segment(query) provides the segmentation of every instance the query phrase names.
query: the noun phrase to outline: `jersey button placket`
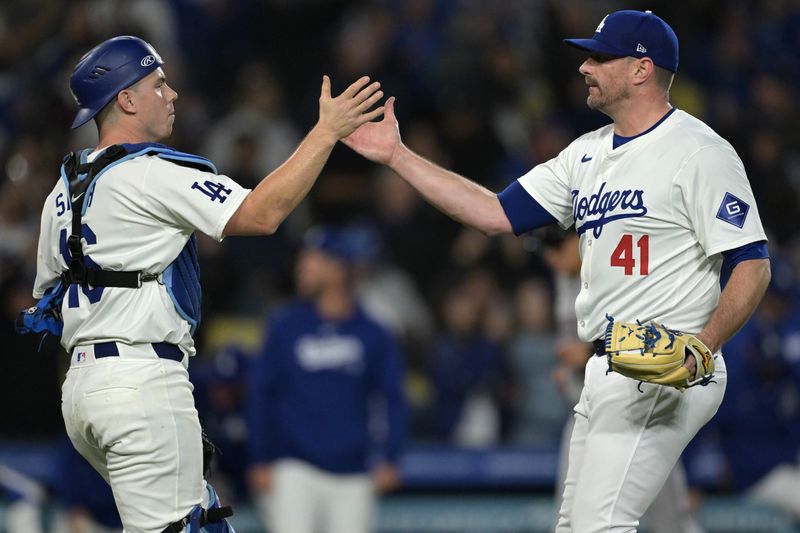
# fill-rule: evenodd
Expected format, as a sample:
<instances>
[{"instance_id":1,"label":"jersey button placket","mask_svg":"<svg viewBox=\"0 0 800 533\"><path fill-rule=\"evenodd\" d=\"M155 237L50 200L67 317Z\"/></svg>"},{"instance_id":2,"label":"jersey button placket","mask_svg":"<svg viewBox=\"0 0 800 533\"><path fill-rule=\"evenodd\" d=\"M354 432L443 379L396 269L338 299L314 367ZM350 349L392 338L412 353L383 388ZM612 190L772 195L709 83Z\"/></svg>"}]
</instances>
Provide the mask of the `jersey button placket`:
<instances>
[{"instance_id":1,"label":"jersey button placket","mask_svg":"<svg viewBox=\"0 0 800 533\"><path fill-rule=\"evenodd\" d=\"M605 157L600 167L598 172L601 182L608 182L610 172L614 164L610 157Z\"/></svg>"}]
</instances>

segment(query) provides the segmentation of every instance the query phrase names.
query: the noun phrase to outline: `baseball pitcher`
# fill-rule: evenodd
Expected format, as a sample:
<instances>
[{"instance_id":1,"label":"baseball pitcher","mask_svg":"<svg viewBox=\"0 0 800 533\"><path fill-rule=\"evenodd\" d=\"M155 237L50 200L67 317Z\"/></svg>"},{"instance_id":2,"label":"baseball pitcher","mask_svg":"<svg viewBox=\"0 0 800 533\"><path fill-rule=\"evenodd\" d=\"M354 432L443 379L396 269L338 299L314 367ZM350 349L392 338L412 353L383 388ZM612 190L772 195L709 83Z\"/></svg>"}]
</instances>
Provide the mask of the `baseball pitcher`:
<instances>
[{"instance_id":1,"label":"baseball pitcher","mask_svg":"<svg viewBox=\"0 0 800 533\"><path fill-rule=\"evenodd\" d=\"M670 105L669 90L678 65L678 39L669 25L653 13L625 10L606 15L591 38L565 41L589 54L579 69L588 88L587 105L613 118L613 124L579 137L553 159L536 167L498 194L421 158L402 144L390 97L382 122L364 125L343 142L369 159L388 165L438 208L455 219L491 235L510 232L520 234L551 223L576 228L581 252L581 291L575 304L580 339L594 343L596 354L586 365L584 386L575 413L568 468L557 532L635 532L641 516L653 501L688 442L719 408L726 385L725 363L719 348L744 324L760 300L770 278L766 238L743 166L733 147L700 120ZM720 274L728 279L723 291L720 287Z\"/></svg>"}]
</instances>

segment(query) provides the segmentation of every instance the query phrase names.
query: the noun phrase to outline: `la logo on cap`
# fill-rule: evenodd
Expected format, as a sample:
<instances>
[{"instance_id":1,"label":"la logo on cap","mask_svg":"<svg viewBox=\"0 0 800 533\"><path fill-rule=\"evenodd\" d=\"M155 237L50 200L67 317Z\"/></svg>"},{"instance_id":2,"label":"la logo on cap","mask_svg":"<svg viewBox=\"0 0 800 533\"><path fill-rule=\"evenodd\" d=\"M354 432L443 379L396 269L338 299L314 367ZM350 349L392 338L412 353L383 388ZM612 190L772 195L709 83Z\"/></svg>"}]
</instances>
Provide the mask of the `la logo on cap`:
<instances>
[{"instance_id":1,"label":"la logo on cap","mask_svg":"<svg viewBox=\"0 0 800 533\"><path fill-rule=\"evenodd\" d=\"M678 40L672 28L664 21L649 11L623 10L604 15L591 38L576 38L564 39L565 44L592 53L615 57L649 57L655 65L673 72L677 72L678 62Z\"/></svg>"}]
</instances>

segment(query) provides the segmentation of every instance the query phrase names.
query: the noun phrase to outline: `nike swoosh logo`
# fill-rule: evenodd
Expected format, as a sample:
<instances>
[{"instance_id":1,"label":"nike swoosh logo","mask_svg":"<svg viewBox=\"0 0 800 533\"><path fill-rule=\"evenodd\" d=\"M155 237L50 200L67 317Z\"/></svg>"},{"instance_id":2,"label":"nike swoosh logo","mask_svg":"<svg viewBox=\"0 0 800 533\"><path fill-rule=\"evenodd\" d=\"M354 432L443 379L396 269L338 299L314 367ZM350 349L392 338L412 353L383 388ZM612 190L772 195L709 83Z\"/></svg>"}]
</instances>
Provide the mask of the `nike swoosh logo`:
<instances>
[{"instance_id":1,"label":"nike swoosh logo","mask_svg":"<svg viewBox=\"0 0 800 533\"><path fill-rule=\"evenodd\" d=\"M78 201L84 194L83 192L79 194L79 195L71 197L71 202L74 203Z\"/></svg>"},{"instance_id":2,"label":"nike swoosh logo","mask_svg":"<svg viewBox=\"0 0 800 533\"><path fill-rule=\"evenodd\" d=\"M590 157L586 154L584 154L581 159L581 163L584 163L592 160L593 158L594 157Z\"/></svg>"}]
</instances>

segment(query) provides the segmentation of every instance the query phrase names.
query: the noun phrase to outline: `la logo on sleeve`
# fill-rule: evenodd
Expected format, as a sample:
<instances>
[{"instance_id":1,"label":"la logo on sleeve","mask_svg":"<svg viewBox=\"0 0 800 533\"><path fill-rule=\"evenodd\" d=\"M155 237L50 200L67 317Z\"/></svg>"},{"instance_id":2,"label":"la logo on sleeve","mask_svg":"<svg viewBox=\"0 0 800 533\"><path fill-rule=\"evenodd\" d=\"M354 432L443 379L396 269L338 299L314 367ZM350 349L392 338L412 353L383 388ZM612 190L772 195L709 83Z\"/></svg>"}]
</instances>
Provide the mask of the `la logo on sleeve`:
<instances>
[{"instance_id":1,"label":"la logo on sleeve","mask_svg":"<svg viewBox=\"0 0 800 533\"><path fill-rule=\"evenodd\" d=\"M744 225L746 217L750 207L747 203L727 191L716 214L716 218L740 228Z\"/></svg>"}]
</instances>

